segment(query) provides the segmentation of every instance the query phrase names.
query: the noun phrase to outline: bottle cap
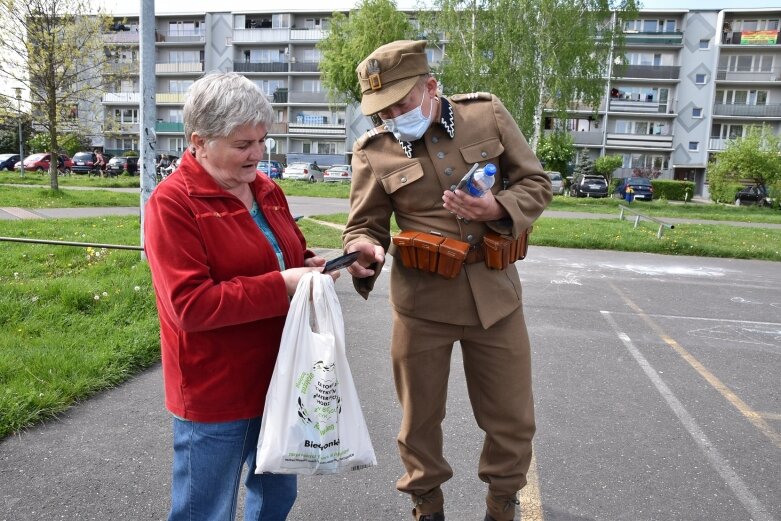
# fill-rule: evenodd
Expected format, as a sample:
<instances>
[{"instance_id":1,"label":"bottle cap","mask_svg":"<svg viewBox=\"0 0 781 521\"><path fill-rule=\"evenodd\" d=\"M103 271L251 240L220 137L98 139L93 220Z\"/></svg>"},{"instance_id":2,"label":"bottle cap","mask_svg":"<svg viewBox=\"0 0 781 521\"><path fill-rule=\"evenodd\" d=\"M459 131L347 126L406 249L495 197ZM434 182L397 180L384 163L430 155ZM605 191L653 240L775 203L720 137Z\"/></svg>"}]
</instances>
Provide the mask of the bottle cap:
<instances>
[{"instance_id":1,"label":"bottle cap","mask_svg":"<svg viewBox=\"0 0 781 521\"><path fill-rule=\"evenodd\" d=\"M486 176L491 176L495 175L496 171L496 168L494 164L490 163L488 163L484 168L484 172Z\"/></svg>"}]
</instances>

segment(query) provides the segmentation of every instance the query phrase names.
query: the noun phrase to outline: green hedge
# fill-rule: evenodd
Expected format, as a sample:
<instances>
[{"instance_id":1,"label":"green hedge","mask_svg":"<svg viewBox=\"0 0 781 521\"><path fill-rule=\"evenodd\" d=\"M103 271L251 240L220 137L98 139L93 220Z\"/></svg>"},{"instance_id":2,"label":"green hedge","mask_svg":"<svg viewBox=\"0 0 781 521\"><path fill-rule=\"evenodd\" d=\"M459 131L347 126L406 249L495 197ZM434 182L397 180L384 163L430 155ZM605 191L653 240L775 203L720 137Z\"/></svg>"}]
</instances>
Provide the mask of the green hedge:
<instances>
[{"instance_id":1,"label":"green hedge","mask_svg":"<svg viewBox=\"0 0 781 521\"><path fill-rule=\"evenodd\" d=\"M654 190L654 199L662 199L681 201L687 200L686 196L688 191L688 200L691 200L694 194L694 183L689 181L663 180L652 180L652 186Z\"/></svg>"},{"instance_id":2,"label":"green hedge","mask_svg":"<svg viewBox=\"0 0 781 521\"><path fill-rule=\"evenodd\" d=\"M710 198L715 202L719 202L732 204L735 201L737 193L745 186L743 184L736 182L724 182L716 184L717 183L710 184Z\"/></svg>"}]
</instances>

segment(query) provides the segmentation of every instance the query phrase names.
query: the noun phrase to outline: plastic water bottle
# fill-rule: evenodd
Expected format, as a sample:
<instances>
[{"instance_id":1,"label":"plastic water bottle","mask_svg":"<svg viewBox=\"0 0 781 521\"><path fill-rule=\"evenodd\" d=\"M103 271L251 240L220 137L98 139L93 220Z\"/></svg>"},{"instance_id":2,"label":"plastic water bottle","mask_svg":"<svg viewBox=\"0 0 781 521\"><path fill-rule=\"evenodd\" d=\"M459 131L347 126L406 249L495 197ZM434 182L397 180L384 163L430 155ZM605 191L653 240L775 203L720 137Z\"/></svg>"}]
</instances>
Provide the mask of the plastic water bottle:
<instances>
[{"instance_id":1,"label":"plastic water bottle","mask_svg":"<svg viewBox=\"0 0 781 521\"><path fill-rule=\"evenodd\" d=\"M467 183L465 187L465 191L474 197L482 197L486 192L490 190L493 185L495 180L496 168L494 164L488 163L482 168L476 170L471 179Z\"/></svg>"}]
</instances>

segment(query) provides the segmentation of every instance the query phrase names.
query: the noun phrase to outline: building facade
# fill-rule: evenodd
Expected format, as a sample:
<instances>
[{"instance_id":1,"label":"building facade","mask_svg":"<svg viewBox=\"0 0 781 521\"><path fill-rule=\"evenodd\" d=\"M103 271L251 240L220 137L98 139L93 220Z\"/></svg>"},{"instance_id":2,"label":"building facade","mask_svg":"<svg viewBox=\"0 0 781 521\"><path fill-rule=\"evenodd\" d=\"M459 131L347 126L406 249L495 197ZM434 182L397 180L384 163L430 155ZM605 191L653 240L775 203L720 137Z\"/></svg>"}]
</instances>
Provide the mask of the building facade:
<instances>
[{"instance_id":1,"label":"building facade","mask_svg":"<svg viewBox=\"0 0 781 521\"><path fill-rule=\"evenodd\" d=\"M769 124L777 135L781 133L781 8L760 9L690 10L643 10L636 19L622 22L626 38L625 53L611 59L605 95L599 107L574 107L566 123L547 119L546 128L562 125L571 133L579 153L595 157L618 154L623 158L622 168L614 174L620 177L641 173L655 177L695 181L697 194L706 195L705 171L712 155L724 149L729 139L743 136L751 125ZM348 162L353 142L372 125L355 106L330 100L320 81L318 42L327 36L332 8L320 12L246 11L187 14L162 14L155 17L157 150L179 156L186 146L183 130L182 107L186 90L202 73L215 70L240 72L258 85L272 104L276 118L269 135L277 142L271 158L282 161L315 160L322 165ZM139 36L137 17L123 17L104 38L116 48L115 63L128 73L100 100L104 124L95 133L95 145L113 154L139 149L139 114L140 88L138 72ZM432 48L429 57L435 62L442 58L442 49Z\"/></svg>"}]
</instances>

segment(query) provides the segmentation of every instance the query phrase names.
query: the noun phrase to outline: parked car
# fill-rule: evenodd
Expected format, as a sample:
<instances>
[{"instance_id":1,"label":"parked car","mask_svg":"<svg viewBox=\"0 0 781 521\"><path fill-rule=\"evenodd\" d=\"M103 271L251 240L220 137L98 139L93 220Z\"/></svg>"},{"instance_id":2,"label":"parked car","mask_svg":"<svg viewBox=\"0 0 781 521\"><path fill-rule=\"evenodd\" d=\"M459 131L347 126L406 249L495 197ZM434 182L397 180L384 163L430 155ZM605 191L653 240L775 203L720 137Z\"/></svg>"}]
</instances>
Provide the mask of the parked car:
<instances>
[{"instance_id":1,"label":"parked car","mask_svg":"<svg viewBox=\"0 0 781 521\"><path fill-rule=\"evenodd\" d=\"M352 169L350 165L333 165L325 170L323 174L323 182L351 182L352 176Z\"/></svg>"},{"instance_id":2,"label":"parked car","mask_svg":"<svg viewBox=\"0 0 781 521\"><path fill-rule=\"evenodd\" d=\"M565 186L563 178L561 173L554 171L546 171L552 185L552 191L554 195L560 195L564 194L565 190Z\"/></svg>"},{"instance_id":3,"label":"parked car","mask_svg":"<svg viewBox=\"0 0 781 521\"><path fill-rule=\"evenodd\" d=\"M17 162L19 162L20 158L19 154L0 154L0 171L5 170L13 170Z\"/></svg>"},{"instance_id":4,"label":"parked car","mask_svg":"<svg viewBox=\"0 0 781 521\"><path fill-rule=\"evenodd\" d=\"M49 170L50 164L50 153L37 153L26 157L23 162L25 172L26 171L33 171L43 173ZM58 169L63 173L69 174L73 166L73 162L71 158L65 154L59 154Z\"/></svg>"},{"instance_id":5,"label":"parked car","mask_svg":"<svg viewBox=\"0 0 781 521\"><path fill-rule=\"evenodd\" d=\"M270 178L275 179L282 179L283 168L280 162L276 161L270 161L264 160L259 162L257 166L257 171L264 174L269 175ZM271 167L269 174L269 163Z\"/></svg>"},{"instance_id":6,"label":"parked car","mask_svg":"<svg viewBox=\"0 0 781 521\"><path fill-rule=\"evenodd\" d=\"M570 195L574 197L608 197L608 184L604 177L597 175L587 175L579 174L574 176L570 189Z\"/></svg>"},{"instance_id":7,"label":"parked car","mask_svg":"<svg viewBox=\"0 0 781 521\"><path fill-rule=\"evenodd\" d=\"M615 191L615 194L622 199L626 198L627 187L631 187L634 200L635 199L646 200L650 201L653 197L653 189L651 181L647 178L634 176L622 179Z\"/></svg>"},{"instance_id":8,"label":"parked car","mask_svg":"<svg viewBox=\"0 0 781 521\"><path fill-rule=\"evenodd\" d=\"M135 156L118 156L110 159L107 164L106 171L108 175L119 175L126 171L132 175L136 174L138 171L138 162L139 158Z\"/></svg>"},{"instance_id":9,"label":"parked car","mask_svg":"<svg viewBox=\"0 0 781 521\"><path fill-rule=\"evenodd\" d=\"M761 185L746 187L739 191L736 195L735 205L739 206L744 205L772 206L773 202L773 199L769 197L766 187Z\"/></svg>"},{"instance_id":10,"label":"parked car","mask_svg":"<svg viewBox=\"0 0 781 521\"><path fill-rule=\"evenodd\" d=\"M73 163L72 172L78 174L99 174L101 169L97 163L97 155L92 152L78 152L72 157ZM109 161L112 156L107 154L103 154L104 161Z\"/></svg>"},{"instance_id":11,"label":"parked car","mask_svg":"<svg viewBox=\"0 0 781 521\"><path fill-rule=\"evenodd\" d=\"M314 163L297 162L289 164L284 170L283 175L285 179L302 180L313 183L319 181L323 182L323 173L318 166Z\"/></svg>"}]
</instances>

